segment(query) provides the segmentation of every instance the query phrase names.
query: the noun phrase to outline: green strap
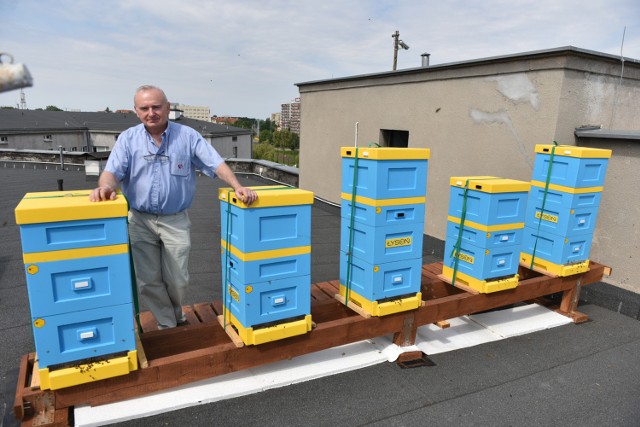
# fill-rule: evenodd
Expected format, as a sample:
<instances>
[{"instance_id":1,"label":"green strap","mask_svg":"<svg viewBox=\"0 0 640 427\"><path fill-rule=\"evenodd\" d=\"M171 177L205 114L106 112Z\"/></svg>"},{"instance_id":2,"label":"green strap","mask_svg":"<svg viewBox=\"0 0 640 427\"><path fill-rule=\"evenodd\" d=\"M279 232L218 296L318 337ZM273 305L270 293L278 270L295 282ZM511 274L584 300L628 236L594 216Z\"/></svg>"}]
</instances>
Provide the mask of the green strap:
<instances>
[{"instance_id":1,"label":"green strap","mask_svg":"<svg viewBox=\"0 0 640 427\"><path fill-rule=\"evenodd\" d=\"M543 200L541 208L540 217L538 222L538 226L535 238L534 247L532 253L531 263L529 268L533 269L539 234L544 212L548 190L550 183L552 169L555 152L555 150L558 144L554 139L554 145L552 148L550 155L549 162L543 195Z\"/></svg>"},{"instance_id":2,"label":"green strap","mask_svg":"<svg viewBox=\"0 0 640 427\"><path fill-rule=\"evenodd\" d=\"M355 147L354 174L352 184L351 204L350 213L349 238L347 257L347 270L345 288L345 299L344 304L348 305L350 295L351 285L352 260L353 254L353 238L354 232L355 210L358 168L358 147Z\"/></svg>"},{"instance_id":3,"label":"green strap","mask_svg":"<svg viewBox=\"0 0 640 427\"><path fill-rule=\"evenodd\" d=\"M459 257L461 246L463 231L464 223L466 216L466 205L468 192L468 188L470 179L468 178L465 183L464 188L463 195L462 214L461 212L460 225L458 235L450 256L454 256L454 266L452 278L452 285L455 286L455 284L459 263Z\"/></svg>"}]
</instances>

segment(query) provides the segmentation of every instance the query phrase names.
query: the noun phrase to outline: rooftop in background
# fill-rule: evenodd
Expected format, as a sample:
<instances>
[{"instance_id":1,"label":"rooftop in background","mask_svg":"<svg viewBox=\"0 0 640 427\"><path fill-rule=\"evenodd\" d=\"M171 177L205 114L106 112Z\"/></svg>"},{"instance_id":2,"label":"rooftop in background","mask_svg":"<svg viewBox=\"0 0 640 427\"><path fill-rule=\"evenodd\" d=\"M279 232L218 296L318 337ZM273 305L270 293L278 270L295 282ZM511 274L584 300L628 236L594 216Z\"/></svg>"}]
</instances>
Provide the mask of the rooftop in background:
<instances>
[{"instance_id":1,"label":"rooftop in background","mask_svg":"<svg viewBox=\"0 0 640 427\"><path fill-rule=\"evenodd\" d=\"M141 122L134 113L86 112L54 111L39 110L0 109L0 133L27 133L47 131L86 130L121 132ZM231 126L191 119L182 116L172 121L183 124L196 130L205 136L216 135L238 135L251 134L250 130Z\"/></svg>"}]
</instances>

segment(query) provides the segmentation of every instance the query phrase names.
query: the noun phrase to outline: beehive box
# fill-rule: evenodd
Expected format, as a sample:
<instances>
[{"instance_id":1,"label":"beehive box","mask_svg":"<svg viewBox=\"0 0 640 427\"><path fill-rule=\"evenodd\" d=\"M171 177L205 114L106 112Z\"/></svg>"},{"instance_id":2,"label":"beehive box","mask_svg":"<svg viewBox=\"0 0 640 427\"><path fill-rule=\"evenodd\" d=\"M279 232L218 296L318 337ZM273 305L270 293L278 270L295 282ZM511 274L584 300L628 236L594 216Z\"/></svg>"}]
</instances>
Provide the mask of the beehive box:
<instances>
[{"instance_id":1,"label":"beehive box","mask_svg":"<svg viewBox=\"0 0 640 427\"><path fill-rule=\"evenodd\" d=\"M311 275L310 259L311 246L272 251L256 252L245 254L230 245L229 252L223 241L221 258L224 276L237 283L263 282L290 277Z\"/></svg>"},{"instance_id":2,"label":"beehive box","mask_svg":"<svg viewBox=\"0 0 640 427\"><path fill-rule=\"evenodd\" d=\"M376 200L356 196L355 203L352 203L352 196L343 192L341 204L341 219L349 221L353 215L353 221L375 227L382 227L390 225L413 223L417 223L424 224L425 205L426 197L421 197L400 199Z\"/></svg>"},{"instance_id":3,"label":"beehive box","mask_svg":"<svg viewBox=\"0 0 640 427\"><path fill-rule=\"evenodd\" d=\"M560 235L540 230L535 227L525 226L522 252L531 256L535 256L535 259L545 260L556 265L562 265L587 261L589 258L592 241L593 233L589 232L582 234L576 234L569 236Z\"/></svg>"},{"instance_id":4,"label":"beehive box","mask_svg":"<svg viewBox=\"0 0 640 427\"><path fill-rule=\"evenodd\" d=\"M455 269L456 258L458 258L457 267L457 271L462 273L479 281L483 281L517 274L518 270L521 245L509 245L493 249L488 249L467 243L463 240L461 243L459 252L454 250L457 240L457 236L447 235L445 243L445 250L443 262L444 266Z\"/></svg>"},{"instance_id":5,"label":"beehive box","mask_svg":"<svg viewBox=\"0 0 640 427\"><path fill-rule=\"evenodd\" d=\"M536 156L533 169L532 180L544 183L548 181L552 184L568 187L578 188L595 187L602 187L604 183L608 161L611 156L612 150L561 145L559 146L539 144L535 148ZM553 153L553 162L551 159Z\"/></svg>"},{"instance_id":6,"label":"beehive box","mask_svg":"<svg viewBox=\"0 0 640 427\"><path fill-rule=\"evenodd\" d=\"M311 242L311 206L313 202L313 192L282 186L250 187L258 193L258 200L249 206L243 203L230 188L223 188L219 189L221 220L221 231L222 239L230 244L238 250L245 253L309 246Z\"/></svg>"},{"instance_id":7,"label":"beehive box","mask_svg":"<svg viewBox=\"0 0 640 427\"><path fill-rule=\"evenodd\" d=\"M341 251L340 256L340 283L359 295L369 301L379 301L405 295L413 295L420 291L422 266L422 258L404 259L393 262L377 264L373 264L354 257L349 258L347 252Z\"/></svg>"},{"instance_id":8,"label":"beehive box","mask_svg":"<svg viewBox=\"0 0 640 427\"><path fill-rule=\"evenodd\" d=\"M225 306L243 328L252 328L262 325L286 320L311 314L310 305L311 283L310 275L304 275L262 282L251 283L237 282L227 280L227 287L225 293Z\"/></svg>"},{"instance_id":9,"label":"beehive box","mask_svg":"<svg viewBox=\"0 0 640 427\"><path fill-rule=\"evenodd\" d=\"M469 221L488 226L510 224L514 225L524 222L527 197L530 185L526 182L489 176L474 176L470 177L451 177L450 182L450 198L448 216L462 219L464 213L465 222Z\"/></svg>"},{"instance_id":10,"label":"beehive box","mask_svg":"<svg viewBox=\"0 0 640 427\"><path fill-rule=\"evenodd\" d=\"M363 223L355 222L351 225L349 221L343 218L341 222L340 250L344 252L352 252L353 256L371 264L380 264L422 257L423 239L423 226L421 222L375 227Z\"/></svg>"},{"instance_id":11,"label":"beehive box","mask_svg":"<svg viewBox=\"0 0 640 427\"><path fill-rule=\"evenodd\" d=\"M130 261L128 256L127 203L120 193L116 200L94 203L89 201L90 190L85 191L28 193L15 209L16 221L20 228L25 268L36 350L41 368L80 361L85 358L106 357L119 352L135 350Z\"/></svg>"},{"instance_id":12,"label":"beehive box","mask_svg":"<svg viewBox=\"0 0 640 427\"><path fill-rule=\"evenodd\" d=\"M416 197L424 197L426 192L428 160L430 156L430 150L417 148L367 147L341 147L342 163L342 192L350 195L354 193L359 196L377 200ZM357 164L357 173L354 173Z\"/></svg>"},{"instance_id":13,"label":"beehive box","mask_svg":"<svg viewBox=\"0 0 640 427\"><path fill-rule=\"evenodd\" d=\"M87 360L95 357L115 355L121 352L135 350L135 325L133 315L133 303L115 305L48 316L37 317L33 319L33 329L38 361L40 368L50 367L54 368L60 365Z\"/></svg>"},{"instance_id":14,"label":"beehive box","mask_svg":"<svg viewBox=\"0 0 640 427\"><path fill-rule=\"evenodd\" d=\"M462 230L462 240L467 243L486 249L497 249L501 247L512 245L520 245L522 242L523 230L524 224L518 224L515 226L508 225L488 226L467 221L465 221ZM446 235L457 241L458 234L461 232L460 218L449 217L447 224Z\"/></svg>"}]
</instances>

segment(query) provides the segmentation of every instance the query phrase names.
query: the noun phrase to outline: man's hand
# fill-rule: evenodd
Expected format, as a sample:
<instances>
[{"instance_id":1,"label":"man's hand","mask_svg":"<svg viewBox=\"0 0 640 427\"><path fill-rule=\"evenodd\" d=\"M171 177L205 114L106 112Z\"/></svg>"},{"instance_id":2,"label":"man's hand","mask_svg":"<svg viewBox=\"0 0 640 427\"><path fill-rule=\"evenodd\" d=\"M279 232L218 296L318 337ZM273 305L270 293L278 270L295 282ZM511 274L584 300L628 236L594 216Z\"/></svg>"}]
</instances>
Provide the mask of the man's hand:
<instances>
[{"instance_id":1,"label":"man's hand","mask_svg":"<svg viewBox=\"0 0 640 427\"><path fill-rule=\"evenodd\" d=\"M98 187L91 191L89 197L89 201L96 202L108 200L116 200L116 192L112 188L108 187Z\"/></svg>"},{"instance_id":2,"label":"man's hand","mask_svg":"<svg viewBox=\"0 0 640 427\"><path fill-rule=\"evenodd\" d=\"M245 187L238 187L235 191L236 196L237 196L242 200L244 204L249 205L251 205L258 197L257 193L253 190L249 188Z\"/></svg>"}]
</instances>

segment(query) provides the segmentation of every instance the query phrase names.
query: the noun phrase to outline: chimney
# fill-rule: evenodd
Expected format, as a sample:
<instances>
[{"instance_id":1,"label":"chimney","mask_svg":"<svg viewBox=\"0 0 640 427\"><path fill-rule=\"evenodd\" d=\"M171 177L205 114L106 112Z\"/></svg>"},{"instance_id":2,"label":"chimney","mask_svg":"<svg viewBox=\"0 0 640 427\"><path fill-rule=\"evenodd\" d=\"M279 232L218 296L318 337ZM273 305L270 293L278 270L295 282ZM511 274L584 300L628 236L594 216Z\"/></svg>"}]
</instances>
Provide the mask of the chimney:
<instances>
[{"instance_id":1,"label":"chimney","mask_svg":"<svg viewBox=\"0 0 640 427\"><path fill-rule=\"evenodd\" d=\"M422 61L422 67L429 67L429 60L430 54L428 53L424 53L421 55Z\"/></svg>"}]
</instances>

